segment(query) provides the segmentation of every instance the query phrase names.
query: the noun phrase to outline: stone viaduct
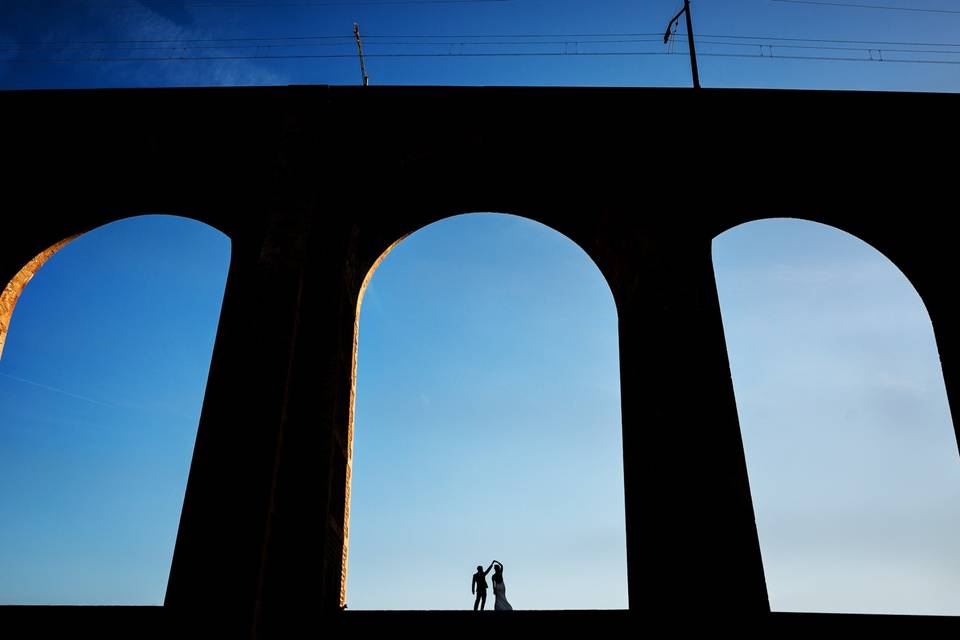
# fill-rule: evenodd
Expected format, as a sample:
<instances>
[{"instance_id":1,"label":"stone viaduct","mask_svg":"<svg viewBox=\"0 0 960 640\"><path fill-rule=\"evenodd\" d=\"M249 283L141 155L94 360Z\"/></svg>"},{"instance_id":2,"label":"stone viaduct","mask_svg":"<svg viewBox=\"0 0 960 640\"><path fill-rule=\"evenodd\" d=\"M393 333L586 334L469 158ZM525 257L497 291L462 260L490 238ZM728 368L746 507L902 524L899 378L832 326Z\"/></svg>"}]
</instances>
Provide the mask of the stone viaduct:
<instances>
[{"instance_id":1,"label":"stone viaduct","mask_svg":"<svg viewBox=\"0 0 960 640\"><path fill-rule=\"evenodd\" d=\"M960 306L956 303L957 247L950 218L956 211L959 95L745 90L283 86L253 88L0 92L4 116L0 286L13 281L30 262L66 239L113 220L146 213L178 214L206 222L232 238L232 261L164 607L0 607L0 629L27 623L39 636L68 631L119 637L329 637L363 631L428 634L600 632L677 630L791 635L958 632L954 618L770 613L711 260L711 239L739 223L766 217L798 217L831 224L869 242L896 263L922 295L933 321L950 402L960 399ZM527 612L478 620L468 612L354 612L341 610L347 544L357 310L367 276L389 248L412 231L447 216L480 211L511 213L537 220L567 235L592 257L611 286L619 316L629 611Z\"/></svg>"}]
</instances>

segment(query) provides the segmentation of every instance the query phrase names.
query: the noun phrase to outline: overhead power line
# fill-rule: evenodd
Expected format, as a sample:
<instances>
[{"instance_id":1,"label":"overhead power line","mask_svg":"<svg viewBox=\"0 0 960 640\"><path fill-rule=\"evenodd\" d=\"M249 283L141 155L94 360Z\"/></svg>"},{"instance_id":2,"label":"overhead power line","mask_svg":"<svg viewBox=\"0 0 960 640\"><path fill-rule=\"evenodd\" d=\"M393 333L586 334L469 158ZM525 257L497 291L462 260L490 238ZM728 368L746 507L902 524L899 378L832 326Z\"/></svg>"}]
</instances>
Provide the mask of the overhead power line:
<instances>
[{"instance_id":1,"label":"overhead power line","mask_svg":"<svg viewBox=\"0 0 960 640\"><path fill-rule=\"evenodd\" d=\"M873 10L898 11L943 14L952 14L956 15L960 14L960 10L936 9L932 8L910 7L891 5L882 5L840 2L834 2L826 0L770 0L773 2L831 7L850 8Z\"/></svg>"},{"instance_id":2,"label":"overhead power line","mask_svg":"<svg viewBox=\"0 0 960 640\"><path fill-rule=\"evenodd\" d=\"M336 59L356 59L356 53L346 54L300 54L278 55L173 56L65 58L20 58L4 60L8 63L34 63L53 64L125 62L174 62L207 61L274 60ZM505 57L566 57L669 56L678 54L661 51L599 51L595 52L487 52L465 53L399 53L365 54L365 58L482 58ZM771 59L889 63L958 65L960 60L887 58L838 56L810 56L786 55L777 53L761 54L705 52L697 55L703 57ZM680 51L681 55L686 55L687 51Z\"/></svg>"},{"instance_id":3,"label":"overhead power line","mask_svg":"<svg viewBox=\"0 0 960 640\"><path fill-rule=\"evenodd\" d=\"M210 41L199 41L198 45L187 41L160 41L156 43L147 41L141 45L117 41L118 47L106 41L100 44L86 43L63 44L56 47L71 50L129 51L178 50L277 48L332 47L355 46L355 37L351 36L349 40L337 42L325 41L316 42L302 41L291 42L285 41L251 40L247 42L224 40L224 44L209 44ZM494 46L513 45L528 45L535 46L573 44L622 44L659 42L661 37L648 37L583 40L564 39L544 40L438 40L434 41L393 39L387 40L378 40L372 44L376 46L396 46L400 45L423 47L433 46L476 45ZM31 50L47 48L40 45L21 45L0 43L0 50L26 49ZM754 43L742 43L748 47ZM364 35L363 40L369 40L368 36Z\"/></svg>"},{"instance_id":4,"label":"overhead power line","mask_svg":"<svg viewBox=\"0 0 960 640\"><path fill-rule=\"evenodd\" d=\"M353 47L356 41L326 42L283 42L223 44L164 44L144 46L85 45L64 45L63 48L71 52L98 51L175 51L220 50L298 48ZM436 41L382 40L375 42L373 46L408 46L421 47L454 46L502 46L506 45L523 46L611 44L633 44L659 42L659 37L592 40L539 40L535 41L511 40L494 40L476 41L458 40ZM44 47L31 48L0 44L0 51L28 50L43 50ZM736 43L716 42L716 44L728 44L732 46L757 46L751 43Z\"/></svg>"},{"instance_id":5,"label":"overhead power line","mask_svg":"<svg viewBox=\"0 0 960 640\"><path fill-rule=\"evenodd\" d=\"M500 4L513 2L515 0L371 0L364 2L359 2L347 0L304 0L302 1L257 2L238 2L234 1L222 2L158 2L160 4L178 8L265 8L288 7L313 7L344 6L351 7L380 6L425 5L438 4ZM110 9L150 9L143 4L130 2L119 4L95 4L94 6ZM75 3L75 7L89 7L89 3ZM58 3L58 8L66 8L70 3Z\"/></svg>"},{"instance_id":6,"label":"overhead power line","mask_svg":"<svg viewBox=\"0 0 960 640\"><path fill-rule=\"evenodd\" d=\"M659 32L607 33L474 34L364 34L364 41L378 41L374 44L415 44L411 42L398 42L403 39L418 40L425 44L451 45L456 44L529 44L519 40L526 39L532 44L554 39L551 43L555 44L586 38L591 40L576 40L580 44L595 42L601 44L639 41L660 42L663 34ZM0 41L0 46L13 47L66 47L81 46L97 48L107 45L172 45L178 48L182 45L249 43L253 46L274 47L289 43L321 41L327 46L354 45L354 34L348 33L343 35L327 34L288 36L267 36L220 38L64 40L36 41ZM950 42L871 40L809 38L771 36L767 35L715 34L708 33L697 35L697 42L705 42L704 38L745 41L751 44L778 42L873 45L880 46L960 47L960 41ZM608 40L611 38L623 38L629 40Z\"/></svg>"},{"instance_id":7,"label":"overhead power line","mask_svg":"<svg viewBox=\"0 0 960 640\"><path fill-rule=\"evenodd\" d=\"M19 47L6 48L7 53L50 53L66 60L66 54L86 54L90 60L162 59L162 55L136 57L135 53L166 52L180 52L175 57L179 59L194 59L200 57L225 57L209 55L201 56L190 52L232 52L230 57L239 57L250 51L249 58L266 59L279 57L278 53L291 54L304 49L337 47L346 48L358 45L355 34L350 41L334 42L326 40L316 42L302 41L261 42L257 41L248 42L225 40L225 44L208 44L204 41L200 44L99 45L81 44L48 52L43 48L34 49ZM646 45L661 41L663 37L637 37L582 40L563 39L511 40L379 40L371 44L371 55L422 53L436 55L461 55L487 53L505 54L510 52L497 47L563 47L563 51L519 51L524 54L627 53L648 53L631 49L619 49L624 45ZM725 48L757 49L760 54L767 57L776 50L799 50L861 52L869 55L902 53L934 55L960 55L960 45L928 44L917 48L909 43L880 44L868 41L839 40L835 41L804 40L795 38L769 39L753 38L732 40L721 36L706 36L697 40L699 44ZM618 51L597 51L590 48L618 46ZM396 47L415 47L421 51L391 51ZM422 48L447 48L447 51L422 51ZM130 52L124 56L114 55L118 52ZM333 51L334 58L342 53ZM4 51L4 45L0 45L0 52Z\"/></svg>"},{"instance_id":8,"label":"overhead power line","mask_svg":"<svg viewBox=\"0 0 960 640\"><path fill-rule=\"evenodd\" d=\"M262 41L331 40L346 40L352 43L354 38L352 33L339 35L332 34L289 36L268 36L225 38L132 39L90 40L11 41L0 41L0 45L34 44L39 45L101 44L166 43L200 42L204 43ZM559 34L405 34L364 34L365 39L393 38L430 39L436 38L451 39L498 38L582 38L658 36L663 34L652 32L648 33L591 33Z\"/></svg>"},{"instance_id":9,"label":"overhead power line","mask_svg":"<svg viewBox=\"0 0 960 640\"><path fill-rule=\"evenodd\" d=\"M921 42L911 41L884 41L840 39L804 38L781 37L771 36L753 36L733 35L711 34L701 34L702 37L719 38L726 38L746 40L758 40L784 42L807 42L830 43L857 44L892 45L915 46L960 47L960 42L948 43Z\"/></svg>"},{"instance_id":10,"label":"overhead power line","mask_svg":"<svg viewBox=\"0 0 960 640\"><path fill-rule=\"evenodd\" d=\"M0 60L9 63L64 64L234 61L249 60L304 60L356 58L359 52L356 34L340 34L222 38L90 40L20 43L0 42ZM662 41L664 35L657 33L609 33L550 34L540 33L516 34L364 34L362 52L365 58L492 58L525 57L530 58L646 56L688 53L690 49L666 51L654 46ZM926 64L956 64L960 59L960 43L807 38L729 34L707 34L697 38L696 43L705 47L703 57L726 58L750 58L850 62L880 62Z\"/></svg>"},{"instance_id":11,"label":"overhead power line","mask_svg":"<svg viewBox=\"0 0 960 640\"><path fill-rule=\"evenodd\" d=\"M947 55L951 54L960 55L960 50L954 51L939 49L920 49L892 47L835 46L792 44L778 43L774 45L767 43L756 43L728 42L708 40L698 40L702 44L709 44L723 46L731 46L751 48L784 49L818 50L823 51L850 51L896 53L925 53L941 55Z\"/></svg>"}]
</instances>

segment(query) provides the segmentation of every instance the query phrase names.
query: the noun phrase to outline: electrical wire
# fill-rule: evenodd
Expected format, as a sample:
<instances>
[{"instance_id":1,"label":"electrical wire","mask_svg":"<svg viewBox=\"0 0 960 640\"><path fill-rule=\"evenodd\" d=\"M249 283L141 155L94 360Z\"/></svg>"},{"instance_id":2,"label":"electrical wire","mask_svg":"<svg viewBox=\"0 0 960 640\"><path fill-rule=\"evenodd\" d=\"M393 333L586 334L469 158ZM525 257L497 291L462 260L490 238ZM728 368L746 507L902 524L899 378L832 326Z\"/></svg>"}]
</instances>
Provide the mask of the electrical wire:
<instances>
[{"instance_id":1,"label":"electrical wire","mask_svg":"<svg viewBox=\"0 0 960 640\"><path fill-rule=\"evenodd\" d=\"M772 2L832 7L865 9L874 10L897 11L929 13L940 14L960 14L960 10L935 9L931 8L909 7L890 5L878 5L842 2L835 2L823 0L771 0Z\"/></svg>"},{"instance_id":2,"label":"electrical wire","mask_svg":"<svg viewBox=\"0 0 960 640\"><path fill-rule=\"evenodd\" d=\"M0 41L0 46L95 46L115 44L167 44L204 43L208 44L221 43L256 42L271 43L322 40L340 40L353 44L353 35L320 34L295 36L268 36L221 38L136 39L81 40L19 41ZM520 39L611 38L648 38L659 41L664 33L642 32L627 33L505 34L364 34L364 40L394 39L429 40L434 39L457 40L457 45L467 40L484 39ZM702 33L697 35L698 43L703 38L716 38L733 40L812 43L942 47L960 47L960 42L936 42L836 39L784 37L764 35L760 36ZM581 45L589 41L580 40Z\"/></svg>"},{"instance_id":3,"label":"electrical wire","mask_svg":"<svg viewBox=\"0 0 960 640\"><path fill-rule=\"evenodd\" d=\"M344 6L351 7L378 6L425 5L440 4L501 4L513 2L515 0L370 0L366 2L352 2L348 0L305 0L301 1L257 2L160 2L166 5L178 8L255 8ZM150 9L147 5L136 3L114 4L97 4L92 5L99 8L114 9ZM67 8L64 4L75 4L76 8L92 6L88 3L60 3L58 8Z\"/></svg>"},{"instance_id":4,"label":"electrical wire","mask_svg":"<svg viewBox=\"0 0 960 640\"><path fill-rule=\"evenodd\" d=\"M9 63L38 63L49 64L131 62L174 62L207 61L274 60L334 59L354 60L357 54L290 54L257 56L253 55L138 57L113 57L101 56L85 58L16 58L3 61ZM601 57L666 56L677 55L664 51L625 52L603 51L599 52L487 52L445 53L399 53L365 54L365 58L483 58L506 57ZM773 59L889 63L933 64L952 65L960 64L960 60L855 57L845 56L810 56L788 55L774 53L762 54L699 52L698 57ZM679 52L686 56L685 51Z\"/></svg>"}]
</instances>

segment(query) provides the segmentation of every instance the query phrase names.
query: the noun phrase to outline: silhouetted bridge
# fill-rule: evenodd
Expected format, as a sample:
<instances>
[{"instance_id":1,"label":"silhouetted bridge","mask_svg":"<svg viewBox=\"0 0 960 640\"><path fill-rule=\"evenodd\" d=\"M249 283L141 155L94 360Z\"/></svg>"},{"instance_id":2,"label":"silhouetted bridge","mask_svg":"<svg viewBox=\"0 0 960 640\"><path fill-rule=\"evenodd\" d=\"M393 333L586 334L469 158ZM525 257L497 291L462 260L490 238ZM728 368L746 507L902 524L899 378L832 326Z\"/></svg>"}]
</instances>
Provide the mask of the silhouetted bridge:
<instances>
[{"instance_id":1,"label":"silhouetted bridge","mask_svg":"<svg viewBox=\"0 0 960 640\"><path fill-rule=\"evenodd\" d=\"M6 283L30 260L62 239L117 219L144 213L174 213L207 222L232 238L232 262L164 607L0 607L0 629L24 621L38 629L130 637L195 635L204 630L221 637L336 635L364 630L419 634L606 632L743 628L779 635L960 631L954 618L770 614L711 260L712 238L737 224L764 217L800 217L835 225L874 245L900 267L922 295L932 318L950 400L960 395L960 318L956 301L957 245L949 216L955 212L958 95L733 90L335 87L295 86L254 88L0 92L4 113L4 214L0 239L0 281ZM629 612L517 612L510 617L449 612L376 613L340 611L345 565L356 311L366 275L392 244L422 226L450 215L481 210L529 216L567 235L592 257L610 284L619 315Z\"/></svg>"}]
</instances>

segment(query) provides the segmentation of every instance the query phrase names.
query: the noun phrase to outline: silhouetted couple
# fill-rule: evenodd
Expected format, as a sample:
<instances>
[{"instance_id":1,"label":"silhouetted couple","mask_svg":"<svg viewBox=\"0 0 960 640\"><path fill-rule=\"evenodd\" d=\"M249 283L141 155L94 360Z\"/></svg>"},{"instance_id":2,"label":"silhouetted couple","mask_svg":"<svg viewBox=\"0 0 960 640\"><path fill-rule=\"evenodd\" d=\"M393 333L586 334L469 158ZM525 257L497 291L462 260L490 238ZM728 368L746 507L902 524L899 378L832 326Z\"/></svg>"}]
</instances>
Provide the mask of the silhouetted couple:
<instances>
[{"instance_id":1,"label":"silhouetted couple","mask_svg":"<svg viewBox=\"0 0 960 640\"><path fill-rule=\"evenodd\" d=\"M485 577L490 572L491 568L495 568L494 576L492 578L495 601L494 609L498 611L503 610L512 610L512 607L507 600L505 594L505 586L503 578L503 565L495 559L485 571L481 565L477 565L477 571L473 576L471 591L476 594L476 598L474 606L474 610L483 610L485 607L487 591L488 586Z\"/></svg>"}]
</instances>

